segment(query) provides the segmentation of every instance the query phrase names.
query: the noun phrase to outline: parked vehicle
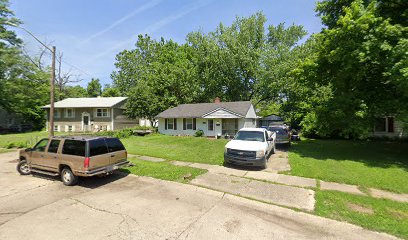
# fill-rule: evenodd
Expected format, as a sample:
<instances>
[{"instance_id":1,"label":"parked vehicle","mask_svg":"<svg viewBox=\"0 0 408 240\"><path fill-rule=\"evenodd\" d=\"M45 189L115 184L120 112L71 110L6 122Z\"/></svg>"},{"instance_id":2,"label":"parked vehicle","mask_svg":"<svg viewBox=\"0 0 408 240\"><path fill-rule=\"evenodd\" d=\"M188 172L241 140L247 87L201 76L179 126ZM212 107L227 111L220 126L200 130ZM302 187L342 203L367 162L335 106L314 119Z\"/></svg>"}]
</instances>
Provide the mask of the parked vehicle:
<instances>
[{"instance_id":1,"label":"parked vehicle","mask_svg":"<svg viewBox=\"0 0 408 240\"><path fill-rule=\"evenodd\" d=\"M299 131L293 130L292 129L291 136L291 140L294 141L300 141L301 139L300 140L300 136L298 132Z\"/></svg>"},{"instance_id":2,"label":"parked vehicle","mask_svg":"<svg viewBox=\"0 0 408 240\"><path fill-rule=\"evenodd\" d=\"M99 175L99 176L108 175L119 168L128 164L127 157L127 151L121 142L118 138L85 136L70 136L68 137L59 137L45 138L41 140L32 148L28 148L20 151L19 156L20 161L17 166L18 172L23 175L27 175L33 172L54 176L60 175L63 183L69 186L76 184L79 176L84 177Z\"/></svg>"},{"instance_id":3,"label":"parked vehicle","mask_svg":"<svg viewBox=\"0 0 408 240\"><path fill-rule=\"evenodd\" d=\"M276 133L268 133L267 129L261 128L243 128L238 131L235 137L231 141L227 143L225 147L224 158L224 162L238 165L251 166L256 166L260 167L265 168L270 154L273 154L275 151L275 147Z\"/></svg>"},{"instance_id":4,"label":"parked vehicle","mask_svg":"<svg viewBox=\"0 0 408 240\"><path fill-rule=\"evenodd\" d=\"M276 144L284 144L289 146L291 141L291 134L287 126L285 125L270 125L268 129L269 131L277 133L276 134Z\"/></svg>"}]
</instances>

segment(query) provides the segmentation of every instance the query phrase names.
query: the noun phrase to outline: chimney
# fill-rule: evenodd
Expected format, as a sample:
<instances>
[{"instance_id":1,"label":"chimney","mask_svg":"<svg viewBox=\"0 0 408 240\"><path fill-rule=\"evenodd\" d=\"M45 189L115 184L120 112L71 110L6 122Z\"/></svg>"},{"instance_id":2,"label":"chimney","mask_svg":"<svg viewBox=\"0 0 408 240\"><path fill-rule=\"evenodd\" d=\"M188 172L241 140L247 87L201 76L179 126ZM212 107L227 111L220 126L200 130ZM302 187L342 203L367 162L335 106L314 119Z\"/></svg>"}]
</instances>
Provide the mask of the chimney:
<instances>
[{"instance_id":1,"label":"chimney","mask_svg":"<svg viewBox=\"0 0 408 240\"><path fill-rule=\"evenodd\" d=\"M217 97L214 99L214 103L220 103L221 101L219 97Z\"/></svg>"}]
</instances>

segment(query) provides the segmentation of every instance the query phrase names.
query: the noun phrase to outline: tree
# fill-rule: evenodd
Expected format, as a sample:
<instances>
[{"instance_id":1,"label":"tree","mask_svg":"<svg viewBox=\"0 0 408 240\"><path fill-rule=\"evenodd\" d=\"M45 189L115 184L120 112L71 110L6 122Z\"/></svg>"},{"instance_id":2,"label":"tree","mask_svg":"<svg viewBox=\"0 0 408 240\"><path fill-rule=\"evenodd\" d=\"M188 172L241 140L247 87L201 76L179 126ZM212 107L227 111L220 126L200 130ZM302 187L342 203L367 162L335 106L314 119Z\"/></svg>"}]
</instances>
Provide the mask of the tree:
<instances>
[{"instance_id":1,"label":"tree","mask_svg":"<svg viewBox=\"0 0 408 240\"><path fill-rule=\"evenodd\" d=\"M40 128L44 126L44 111L40 108L48 102L49 94L48 89L49 69L39 69L34 63L31 58L22 54L21 45L22 41L16 37L15 33L7 28L7 24L17 25L21 23L8 8L8 1L4 0L0 0L0 90L0 107L9 112L12 112L23 118L24 122L33 124L35 128Z\"/></svg>"},{"instance_id":2,"label":"tree","mask_svg":"<svg viewBox=\"0 0 408 240\"><path fill-rule=\"evenodd\" d=\"M102 95L102 87L99 79L95 79L93 77L89 83L88 82L87 89L87 93L88 97L97 97Z\"/></svg>"},{"instance_id":3,"label":"tree","mask_svg":"<svg viewBox=\"0 0 408 240\"><path fill-rule=\"evenodd\" d=\"M312 107L310 116L302 124L321 136L339 136L347 138L356 138L363 137L371 130L375 118L390 115L400 118L407 116L408 102L408 84L406 80L408 76L408 59L406 53L408 49L408 29L406 25L402 25L403 21L399 21L397 15L407 11L402 10L386 1L354 1L347 5L340 8L337 0L320 2L318 6L323 22L329 27L316 36L319 45L313 67L310 71L313 78L307 79L310 88L315 85L331 89L330 97L322 104ZM403 4L400 0L391 2Z\"/></svg>"},{"instance_id":4,"label":"tree","mask_svg":"<svg viewBox=\"0 0 408 240\"><path fill-rule=\"evenodd\" d=\"M102 96L103 97L119 97L121 95L119 91L120 90L116 88L111 86L112 85L106 84L103 89Z\"/></svg>"},{"instance_id":5,"label":"tree","mask_svg":"<svg viewBox=\"0 0 408 240\"><path fill-rule=\"evenodd\" d=\"M65 86L64 89L62 98L74 98L87 97L88 95L87 90L81 86L79 85L72 86L68 85L69 86Z\"/></svg>"}]
</instances>

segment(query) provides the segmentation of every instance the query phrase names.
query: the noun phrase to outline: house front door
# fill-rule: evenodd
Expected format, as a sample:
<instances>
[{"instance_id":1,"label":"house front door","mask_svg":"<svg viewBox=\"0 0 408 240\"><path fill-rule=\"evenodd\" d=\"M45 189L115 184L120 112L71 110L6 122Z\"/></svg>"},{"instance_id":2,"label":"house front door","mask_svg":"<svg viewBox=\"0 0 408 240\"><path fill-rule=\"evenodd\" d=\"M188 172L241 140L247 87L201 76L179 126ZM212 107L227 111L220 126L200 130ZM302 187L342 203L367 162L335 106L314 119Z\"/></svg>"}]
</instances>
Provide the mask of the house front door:
<instances>
[{"instance_id":1,"label":"house front door","mask_svg":"<svg viewBox=\"0 0 408 240\"><path fill-rule=\"evenodd\" d=\"M83 113L82 118L82 127L83 131L90 131L90 115L87 113Z\"/></svg>"}]
</instances>

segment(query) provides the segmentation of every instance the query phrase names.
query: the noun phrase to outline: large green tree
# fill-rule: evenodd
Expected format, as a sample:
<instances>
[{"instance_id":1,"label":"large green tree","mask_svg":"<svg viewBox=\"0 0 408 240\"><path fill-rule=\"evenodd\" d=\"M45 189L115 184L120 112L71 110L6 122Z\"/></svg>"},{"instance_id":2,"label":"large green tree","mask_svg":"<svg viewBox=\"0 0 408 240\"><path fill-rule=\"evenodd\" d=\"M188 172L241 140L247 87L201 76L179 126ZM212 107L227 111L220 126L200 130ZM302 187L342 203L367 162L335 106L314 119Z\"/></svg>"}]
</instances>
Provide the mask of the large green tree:
<instances>
[{"instance_id":1,"label":"large green tree","mask_svg":"<svg viewBox=\"0 0 408 240\"><path fill-rule=\"evenodd\" d=\"M401 21L397 15L406 13L406 8L402 11L398 6L407 5L400 1L367 1L357 0L343 6L338 6L339 2L334 0L320 2L317 8L327 28L317 35L319 46L313 76L310 80L310 87L315 84L328 87L332 91L330 99L324 104L311 109L308 120L303 123L309 128L315 129L319 136L338 136L355 138L364 136L372 129L374 118L389 115L393 115L402 118L407 115L408 103L408 57L406 53L408 49L408 29L405 21Z\"/></svg>"},{"instance_id":2,"label":"large green tree","mask_svg":"<svg viewBox=\"0 0 408 240\"><path fill-rule=\"evenodd\" d=\"M229 26L220 24L215 31L205 34L199 31L188 33L185 44L180 44L162 39L158 41L152 39L148 36L139 36L135 49L123 51L117 55L115 65L117 69L112 75L114 86L118 88L122 95L129 97L128 106L128 114L133 117L145 117L152 118L162 111L182 103L211 102L216 97L220 97L224 101L245 101L252 100L262 108L269 109L269 105L285 98L282 88L287 86L288 74L296 61L297 43L306 33L301 26L293 25L286 27L282 24L275 26L267 26L265 16L261 13L257 13L244 19L239 17Z\"/></svg>"},{"instance_id":3,"label":"large green tree","mask_svg":"<svg viewBox=\"0 0 408 240\"><path fill-rule=\"evenodd\" d=\"M49 76L48 69L44 70L38 68L29 57L22 54L21 49L21 40L17 38L15 32L11 30L13 26L18 26L21 22L15 18L13 12L8 9L8 1L4 0L0 0L0 107L21 117L24 122L32 124L37 128L42 128L44 121L44 111L40 108L47 103L49 98L48 83Z\"/></svg>"},{"instance_id":4,"label":"large green tree","mask_svg":"<svg viewBox=\"0 0 408 240\"><path fill-rule=\"evenodd\" d=\"M97 97L102 95L102 86L99 79L95 79L93 77L89 83L88 82L87 89L87 93L88 97Z\"/></svg>"}]
</instances>

